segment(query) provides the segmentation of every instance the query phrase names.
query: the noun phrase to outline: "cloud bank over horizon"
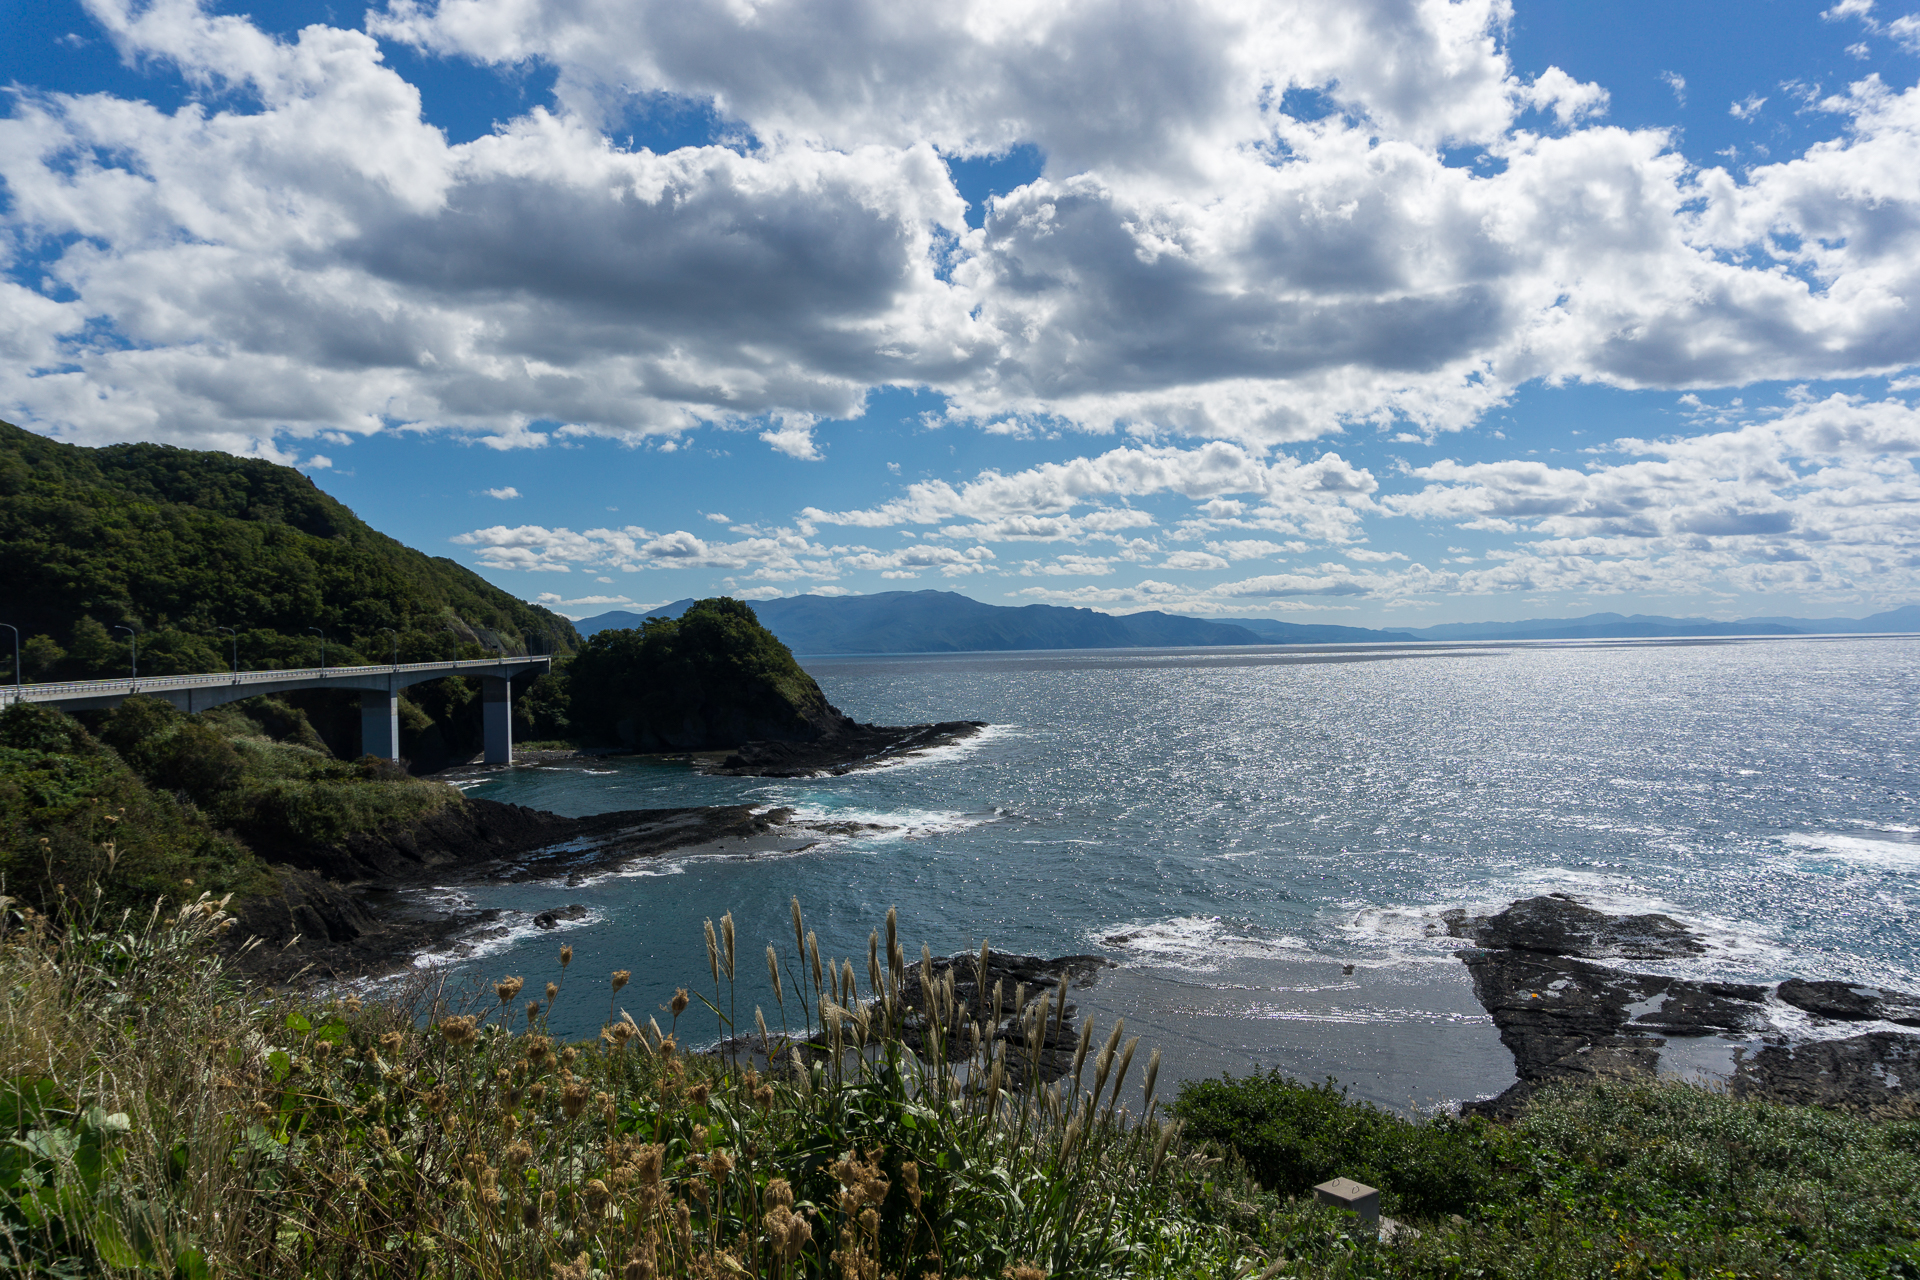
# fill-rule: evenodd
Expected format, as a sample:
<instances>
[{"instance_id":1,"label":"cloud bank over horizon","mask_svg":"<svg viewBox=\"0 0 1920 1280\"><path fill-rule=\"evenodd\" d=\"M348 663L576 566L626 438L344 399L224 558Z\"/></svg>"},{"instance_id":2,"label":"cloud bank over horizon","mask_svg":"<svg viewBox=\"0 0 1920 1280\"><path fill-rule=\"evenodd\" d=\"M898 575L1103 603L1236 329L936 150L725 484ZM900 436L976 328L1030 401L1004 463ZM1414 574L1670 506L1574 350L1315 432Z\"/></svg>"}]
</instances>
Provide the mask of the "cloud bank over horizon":
<instances>
[{"instance_id":1,"label":"cloud bank over horizon","mask_svg":"<svg viewBox=\"0 0 1920 1280\"><path fill-rule=\"evenodd\" d=\"M670 453L715 438L817 465L833 452L822 425L861 419L884 388L916 388L935 406L901 428L1054 443L1055 458L903 479L869 501L808 499L695 534L692 514L573 530L582 520L463 528L453 542L498 574L697 572L740 592L832 582L999 578L1021 600L1218 613L1520 593L1731 600L1765 594L1894 604L1920 593L1917 379L1920 341L1920 91L1870 70L1843 84L1792 83L1733 105L1737 122L1788 109L1813 142L1721 164L1690 161L1673 129L1611 124L1611 89L1559 69L1517 70L1506 0L1202 0L1183 6L1080 0L1038 6L886 0L386 0L353 28L319 22L281 34L190 0L83 0L123 65L166 69L193 90L172 110L126 95L17 87L0 129L6 268L0 287L0 407L21 424L83 444L142 439L298 461L316 448L429 432L509 452L612 440ZM1656 432L1582 441L1547 458L1487 427L1527 387L1588 387L1688 397ZM451 64L552 70L552 94L466 142L434 125L394 51ZM636 115L702 111L715 122L704 141L656 150L627 140ZM1910 59L1914 19L1853 2L1829 20ZM1035 156L1033 173L970 210L961 167L1015 154ZM1789 388L1769 405L1709 403L1714 393L1766 383ZM1469 542L1439 557L1402 530ZM528 503L520 480L470 490Z\"/></svg>"}]
</instances>

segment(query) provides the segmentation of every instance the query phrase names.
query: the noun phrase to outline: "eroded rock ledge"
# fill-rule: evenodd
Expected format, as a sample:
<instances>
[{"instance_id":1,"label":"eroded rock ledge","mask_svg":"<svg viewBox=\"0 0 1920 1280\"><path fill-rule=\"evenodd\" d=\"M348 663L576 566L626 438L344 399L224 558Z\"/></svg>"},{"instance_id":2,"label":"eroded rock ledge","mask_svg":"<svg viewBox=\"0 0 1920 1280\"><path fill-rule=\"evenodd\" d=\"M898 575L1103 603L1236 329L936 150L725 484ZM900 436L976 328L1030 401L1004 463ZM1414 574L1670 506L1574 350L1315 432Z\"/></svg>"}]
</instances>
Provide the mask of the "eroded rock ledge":
<instances>
[{"instance_id":1,"label":"eroded rock ledge","mask_svg":"<svg viewBox=\"0 0 1920 1280\"><path fill-rule=\"evenodd\" d=\"M477 798L469 798L419 819L353 837L340 845L272 852L282 892L238 903L240 924L231 935L235 946L253 936L262 940L241 959L251 974L263 981L284 981L303 970L315 978L336 980L396 969L420 952L501 922L500 913L430 902L407 890L493 881L561 880L571 882L642 858L690 852L743 853L783 851L806 847L824 835L792 820L792 811L743 805L621 811L578 818ZM533 924L553 927L584 912L559 894L532 916Z\"/></svg>"},{"instance_id":2,"label":"eroded rock ledge","mask_svg":"<svg viewBox=\"0 0 1920 1280\"><path fill-rule=\"evenodd\" d=\"M1704 954L1706 944L1682 923L1664 915L1611 916L1558 894L1523 900L1488 918L1448 912L1449 931L1478 945L1458 953L1471 973L1476 995L1514 1057L1518 1082L1497 1098L1471 1106L1486 1114L1511 1115L1542 1085L1567 1079L1685 1073L1701 1064L1701 1047L1724 1051L1726 1085L1737 1095L1878 1112L1907 1097L1909 1081L1920 1083L1920 1036L1892 1030L1887 1025L1920 1026L1920 996L1847 983L1790 980L1774 986L1692 980L1632 972L1597 960L1662 960ZM1783 1034L1776 1016L1788 1006L1811 1016L1805 1037ZM1847 1023L1880 1023L1875 1030L1851 1037L1817 1035Z\"/></svg>"},{"instance_id":3,"label":"eroded rock ledge","mask_svg":"<svg viewBox=\"0 0 1920 1280\"><path fill-rule=\"evenodd\" d=\"M708 774L735 776L804 777L826 774L836 776L889 764L975 736L987 726L985 721L959 721L911 726L878 726L849 722L811 742L757 741L745 743L718 764L704 768Z\"/></svg>"}]
</instances>

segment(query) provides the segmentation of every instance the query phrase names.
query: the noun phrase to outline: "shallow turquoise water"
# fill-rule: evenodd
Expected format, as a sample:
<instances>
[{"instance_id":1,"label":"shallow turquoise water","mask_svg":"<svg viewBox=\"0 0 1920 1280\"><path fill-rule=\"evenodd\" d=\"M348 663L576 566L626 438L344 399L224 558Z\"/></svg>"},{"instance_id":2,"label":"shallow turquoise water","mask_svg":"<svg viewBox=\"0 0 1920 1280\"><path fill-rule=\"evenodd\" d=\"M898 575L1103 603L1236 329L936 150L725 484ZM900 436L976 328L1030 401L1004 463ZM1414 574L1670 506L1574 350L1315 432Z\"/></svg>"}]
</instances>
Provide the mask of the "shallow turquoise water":
<instances>
[{"instance_id":1,"label":"shallow turquoise water","mask_svg":"<svg viewBox=\"0 0 1920 1280\"><path fill-rule=\"evenodd\" d=\"M887 833L827 841L799 855L654 862L583 885L512 885L467 891L479 904L528 911L579 901L593 915L564 934L577 956L559 1012L568 1031L591 1033L606 1012L604 973L619 967L636 975L619 1002L644 1021L678 984L708 981L700 921L733 910L741 943L740 1017L760 1003L777 1020L763 965L767 941L793 948L787 901L797 894L824 945L863 972L867 933L897 904L910 950L997 947L1036 953L1102 951L1123 965L1082 999L1102 1020L1119 1014L1167 1050L1175 1076L1276 1065L1313 1078L1332 1073L1380 1101L1435 1100L1495 1092L1511 1071L1436 920L1447 906L1494 907L1529 893L1570 890L1608 909L1667 909L1707 931L1715 946L1686 970L1764 979L1803 974L1919 986L1920 806L1916 806L1920 639L1848 639L1323 650L1184 650L803 660L836 704L861 719L896 724L969 717L996 726L985 738L891 770L803 781L714 778L638 762L518 768L466 777L470 793L569 813L743 801L888 824ZM458 964L463 972L554 977L558 937L519 928Z\"/></svg>"}]
</instances>

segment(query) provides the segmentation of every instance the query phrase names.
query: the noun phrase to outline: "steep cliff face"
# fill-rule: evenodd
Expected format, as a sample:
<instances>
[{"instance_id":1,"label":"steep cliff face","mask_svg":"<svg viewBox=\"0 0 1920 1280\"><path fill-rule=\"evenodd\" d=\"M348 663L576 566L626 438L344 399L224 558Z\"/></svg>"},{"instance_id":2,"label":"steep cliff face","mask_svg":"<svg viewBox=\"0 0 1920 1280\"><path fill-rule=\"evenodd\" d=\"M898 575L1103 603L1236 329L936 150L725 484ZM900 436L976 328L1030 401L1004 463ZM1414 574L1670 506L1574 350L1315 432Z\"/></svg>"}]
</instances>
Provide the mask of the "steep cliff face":
<instances>
[{"instance_id":1,"label":"steep cliff face","mask_svg":"<svg viewBox=\"0 0 1920 1280\"><path fill-rule=\"evenodd\" d=\"M797 664L788 648L758 623L750 605L725 597L698 602L677 619L650 619L639 628L603 631L593 636L568 667L571 724L585 736L649 751L727 749L752 741L810 742L851 729L852 721L830 705L815 681Z\"/></svg>"}]
</instances>

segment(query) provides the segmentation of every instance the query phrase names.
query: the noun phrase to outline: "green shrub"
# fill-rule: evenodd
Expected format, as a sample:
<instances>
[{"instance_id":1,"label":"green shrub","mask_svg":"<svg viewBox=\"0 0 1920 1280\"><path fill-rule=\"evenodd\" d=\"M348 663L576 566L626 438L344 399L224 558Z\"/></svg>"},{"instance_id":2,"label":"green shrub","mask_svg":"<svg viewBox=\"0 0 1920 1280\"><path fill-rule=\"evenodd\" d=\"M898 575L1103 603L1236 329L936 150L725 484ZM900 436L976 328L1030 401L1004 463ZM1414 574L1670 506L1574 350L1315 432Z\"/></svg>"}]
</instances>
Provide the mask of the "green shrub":
<instances>
[{"instance_id":1,"label":"green shrub","mask_svg":"<svg viewBox=\"0 0 1920 1280\"><path fill-rule=\"evenodd\" d=\"M1422 1218L1470 1211L1478 1204L1514 1195L1519 1183L1508 1136L1482 1121L1463 1121L1443 1115L1412 1121L1367 1103L1348 1100L1347 1090L1331 1081L1310 1086L1276 1072L1183 1083L1174 1109L1195 1139L1210 1139L1237 1152L1260 1182L1283 1194L1304 1194L1317 1184L1342 1175L1380 1189L1385 1210Z\"/></svg>"},{"instance_id":2,"label":"green shrub","mask_svg":"<svg viewBox=\"0 0 1920 1280\"><path fill-rule=\"evenodd\" d=\"M281 698L263 695L219 706L201 714L201 720L216 727L231 740L256 736L272 742L307 748L324 756L329 754L323 740L313 726L306 712Z\"/></svg>"},{"instance_id":3,"label":"green shrub","mask_svg":"<svg viewBox=\"0 0 1920 1280\"><path fill-rule=\"evenodd\" d=\"M1556 1090L1530 1107L1515 1126L1515 1137L1535 1152L1555 1198L1628 1221L1673 1224L1697 1242L1717 1241L1724 1252L1739 1252L1753 1237L1765 1237L1772 1252L1816 1272L1824 1259L1852 1258L1861 1263L1905 1257L1920 1265L1913 1243L1920 1238L1920 1123L1912 1119L1872 1120L1835 1111L1744 1100L1670 1082L1604 1082L1588 1088Z\"/></svg>"},{"instance_id":4,"label":"green shrub","mask_svg":"<svg viewBox=\"0 0 1920 1280\"><path fill-rule=\"evenodd\" d=\"M63 887L98 883L106 902L128 906L150 904L157 896L179 898L185 879L218 893L270 891L272 877L242 844L218 830L198 808L180 804L171 793L150 787L112 751L96 741L72 718L32 704L15 704L0 714L0 870L7 893L43 910L52 909Z\"/></svg>"},{"instance_id":5,"label":"green shrub","mask_svg":"<svg viewBox=\"0 0 1920 1280\"><path fill-rule=\"evenodd\" d=\"M197 718L190 718L163 700L141 695L128 698L102 720L100 739L111 747L151 785L170 792L181 792L201 807L209 807L240 783L245 769L241 756L217 728Z\"/></svg>"},{"instance_id":6,"label":"green shrub","mask_svg":"<svg viewBox=\"0 0 1920 1280\"><path fill-rule=\"evenodd\" d=\"M256 847L292 854L305 846L327 846L391 822L418 818L459 800L457 791L444 785L410 779L382 780L353 777L277 778L251 783L226 795L214 813Z\"/></svg>"}]
</instances>

